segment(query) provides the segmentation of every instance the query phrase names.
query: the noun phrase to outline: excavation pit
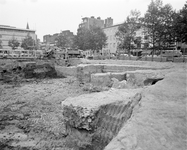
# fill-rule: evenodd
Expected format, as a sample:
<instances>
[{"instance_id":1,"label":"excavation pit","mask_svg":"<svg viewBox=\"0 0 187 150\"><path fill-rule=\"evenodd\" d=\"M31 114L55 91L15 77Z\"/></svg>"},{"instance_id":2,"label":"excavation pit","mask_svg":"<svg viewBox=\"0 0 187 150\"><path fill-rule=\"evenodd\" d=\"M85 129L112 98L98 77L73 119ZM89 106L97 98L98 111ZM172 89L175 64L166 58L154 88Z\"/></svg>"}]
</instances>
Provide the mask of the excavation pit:
<instances>
[{"instance_id":1,"label":"excavation pit","mask_svg":"<svg viewBox=\"0 0 187 150\"><path fill-rule=\"evenodd\" d=\"M78 97L74 98L68 98L64 101L62 103L63 112L63 116L65 120L68 144L67 146L77 149L85 150L89 149L90 150L100 150L104 148L112 139L112 138L116 136L119 131L124 123L130 118L134 107L138 104L141 99L140 89L128 90L122 89L124 90L112 90L104 92L82 95Z\"/></svg>"},{"instance_id":2,"label":"excavation pit","mask_svg":"<svg viewBox=\"0 0 187 150\"><path fill-rule=\"evenodd\" d=\"M0 136L5 135L4 133L13 133L14 137L18 137L18 133L23 138L16 142L8 141L0 141L0 149L10 149L14 150L19 149L52 149L57 150L61 149L72 150L115 150L130 149L134 148L147 150L154 149L170 149L174 150L180 148L185 150L186 144L185 140L186 134L186 104L186 75L186 66L179 66L168 69L164 69L158 68L151 70L151 67L144 69L140 69L143 67L133 68L130 70L116 70L104 70L100 67L94 71L89 71L89 67L87 72L83 66L82 71L88 78L81 77L83 82L91 84L91 76L98 73L103 74L111 74L111 79L115 79L119 82L127 83L132 86L125 89L108 88L108 91L88 94L82 95L89 92L82 91L83 86L79 84L75 78L69 78L69 75L77 77L77 67L69 67L65 72L64 76L68 77L63 79L49 79L36 83L24 83L19 87L11 88L11 86L3 83L0 87L1 101L1 121L0 127L1 131ZM65 117L62 114L62 109L59 105L63 100L65 104L63 108ZM135 95L140 96L140 100L133 100ZM67 118L72 112L72 118L70 122ZM69 103L72 99L67 97L75 97L73 101ZM13 126L19 128L15 130L12 129ZM101 64L97 66L105 66L105 64ZM24 142L28 142L26 146ZM28 112L31 116L27 115Z\"/></svg>"},{"instance_id":3,"label":"excavation pit","mask_svg":"<svg viewBox=\"0 0 187 150\"><path fill-rule=\"evenodd\" d=\"M93 86L101 88L102 87L112 87L113 83L112 77L118 80L118 82L124 81L124 79L127 83L129 85L125 87L128 88L132 88L141 87L153 84L160 80L161 80L165 77L159 72L161 68L162 69L168 69L166 68L162 68L156 67L158 68L151 67L132 65L125 65L105 64L81 64L81 65L70 67L65 67L57 66L55 67L58 76L64 76L62 77L71 76L75 76L79 82L80 84L84 84L91 83ZM94 90L97 91L101 91L99 90Z\"/></svg>"},{"instance_id":4,"label":"excavation pit","mask_svg":"<svg viewBox=\"0 0 187 150\"><path fill-rule=\"evenodd\" d=\"M89 83L96 87L108 87L108 91L83 95L75 98L69 98L62 102L63 116L65 120L67 136L67 147L76 149L81 150L100 150L104 149L113 138L117 135L121 128L128 120L131 116L133 112L134 107L136 107L141 99L141 91L144 86L148 86L153 85L160 81L164 79L164 75L161 73L146 67L128 66L92 65L79 65L77 69L76 75L79 82L84 84ZM109 71L111 72L104 72Z\"/></svg>"}]
</instances>

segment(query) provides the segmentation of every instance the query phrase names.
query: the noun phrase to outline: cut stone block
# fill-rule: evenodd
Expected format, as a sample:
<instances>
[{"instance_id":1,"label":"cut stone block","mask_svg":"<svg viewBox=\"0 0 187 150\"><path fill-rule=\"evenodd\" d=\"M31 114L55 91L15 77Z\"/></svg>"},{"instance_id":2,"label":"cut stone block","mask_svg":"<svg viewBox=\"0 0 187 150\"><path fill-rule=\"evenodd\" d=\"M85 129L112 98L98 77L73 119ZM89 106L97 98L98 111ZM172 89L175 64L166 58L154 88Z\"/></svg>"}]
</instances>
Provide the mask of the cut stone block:
<instances>
[{"instance_id":1,"label":"cut stone block","mask_svg":"<svg viewBox=\"0 0 187 150\"><path fill-rule=\"evenodd\" d=\"M120 81L118 79L114 78L112 78L113 83L112 88L119 89L123 89L127 88L127 84L126 80Z\"/></svg>"},{"instance_id":2,"label":"cut stone block","mask_svg":"<svg viewBox=\"0 0 187 150\"><path fill-rule=\"evenodd\" d=\"M96 73L102 73L103 71L104 66L102 65L84 65L80 64L82 65L77 66L77 78L79 82L83 83L90 82L91 80L91 74Z\"/></svg>"},{"instance_id":3,"label":"cut stone block","mask_svg":"<svg viewBox=\"0 0 187 150\"><path fill-rule=\"evenodd\" d=\"M104 86L111 87L113 83L112 78L114 78L118 80L118 81L122 81L126 79L126 75L123 71L123 73L99 73L91 74L91 83L96 86Z\"/></svg>"},{"instance_id":4,"label":"cut stone block","mask_svg":"<svg viewBox=\"0 0 187 150\"><path fill-rule=\"evenodd\" d=\"M110 87L112 85L111 74L109 73L97 73L95 74L91 74L91 83L96 86L106 86Z\"/></svg>"},{"instance_id":5,"label":"cut stone block","mask_svg":"<svg viewBox=\"0 0 187 150\"><path fill-rule=\"evenodd\" d=\"M126 80L126 73L124 72L120 72L116 73L112 72L111 74L111 78L115 78L119 80L120 81Z\"/></svg>"},{"instance_id":6,"label":"cut stone block","mask_svg":"<svg viewBox=\"0 0 187 150\"><path fill-rule=\"evenodd\" d=\"M161 60L161 58L159 57L155 57L154 56L153 61L160 62Z\"/></svg>"},{"instance_id":7,"label":"cut stone block","mask_svg":"<svg viewBox=\"0 0 187 150\"><path fill-rule=\"evenodd\" d=\"M166 59L168 58L164 57L159 58L161 59L161 62L166 62L168 60Z\"/></svg>"},{"instance_id":8,"label":"cut stone block","mask_svg":"<svg viewBox=\"0 0 187 150\"><path fill-rule=\"evenodd\" d=\"M154 68L147 67L143 66L145 67L134 65L115 65L112 64L108 65L104 65L104 70L102 71L107 72L124 72L128 71L143 70L147 70L152 69Z\"/></svg>"},{"instance_id":9,"label":"cut stone block","mask_svg":"<svg viewBox=\"0 0 187 150\"><path fill-rule=\"evenodd\" d=\"M187 57L185 57L184 60L184 62L187 62Z\"/></svg>"},{"instance_id":10,"label":"cut stone block","mask_svg":"<svg viewBox=\"0 0 187 150\"><path fill-rule=\"evenodd\" d=\"M76 78L77 74L77 67L75 66L69 67L55 66L55 69L57 73L57 76L60 77L75 76Z\"/></svg>"},{"instance_id":11,"label":"cut stone block","mask_svg":"<svg viewBox=\"0 0 187 150\"><path fill-rule=\"evenodd\" d=\"M132 71L126 72L126 77L127 83L129 87L142 87L146 85L152 84L153 82L153 80L158 81L163 79L164 77L163 75L155 73L155 72L150 71L146 70L148 71Z\"/></svg>"},{"instance_id":12,"label":"cut stone block","mask_svg":"<svg viewBox=\"0 0 187 150\"><path fill-rule=\"evenodd\" d=\"M123 123L127 121L130 117L132 113L133 109L138 103L141 99L140 89L126 90L128 89L114 90L107 91L98 93L87 94L72 98L68 98L62 102L62 110L64 119L66 126L66 131L68 135L73 141L77 141L77 145L83 144L85 149L89 149L100 150L104 148L119 131L123 125ZM84 145L83 141L89 141L91 142Z\"/></svg>"},{"instance_id":13,"label":"cut stone block","mask_svg":"<svg viewBox=\"0 0 187 150\"><path fill-rule=\"evenodd\" d=\"M125 65L107 64L82 64L78 66L77 67L77 78L80 83L86 83L91 82L91 74L100 73L106 73L110 72L111 74L111 78L116 78L120 81L124 80L125 77L124 76L125 73L123 73L127 71L144 70L148 70L153 69L155 70L159 68L154 68L143 66L145 67L134 65Z\"/></svg>"},{"instance_id":14,"label":"cut stone block","mask_svg":"<svg viewBox=\"0 0 187 150\"><path fill-rule=\"evenodd\" d=\"M65 66L66 64L65 59L56 59L55 58L54 63L60 66Z\"/></svg>"},{"instance_id":15,"label":"cut stone block","mask_svg":"<svg viewBox=\"0 0 187 150\"><path fill-rule=\"evenodd\" d=\"M70 58L69 61L70 65L75 66L79 65L81 63L81 59L79 58Z\"/></svg>"},{"instance_id":16,"label":"cut stone block","mask_svg":"<svg viewBox=\"0 0 187 150\"><path fill-rule=\"evenodd\" d=\"M174 57L174 62L184 62L184 58L182 57Z\"/></svg>"}]
</instances>

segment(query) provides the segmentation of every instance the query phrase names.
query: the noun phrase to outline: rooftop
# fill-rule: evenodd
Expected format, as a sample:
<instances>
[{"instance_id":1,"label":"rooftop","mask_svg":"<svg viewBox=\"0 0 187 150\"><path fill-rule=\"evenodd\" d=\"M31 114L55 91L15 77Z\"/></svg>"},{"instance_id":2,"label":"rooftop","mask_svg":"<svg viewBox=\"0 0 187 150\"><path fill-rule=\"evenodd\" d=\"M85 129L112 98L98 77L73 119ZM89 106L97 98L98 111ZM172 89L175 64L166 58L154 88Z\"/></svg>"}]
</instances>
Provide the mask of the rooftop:
<instances>
[{"instance_id":1,"label":"rooftop","mask_svg":"<svg viewBox=\"0 0 187 150\"><path fill-rule=\"evenodd\" d=\"M18 28L12 26L4 25L0 25L0 28L3 29L17 30L28 31L35 32L35 30L26 29Z\"/></svg>"},{"instance_id":2,"label":"rooftop","mask_svg":"<svg viewBox=\"0 0 187 150\"><path fill-rule=\"evenodd\" d=\"M103 29L112 28L113 27L122 25L124 23L117 23L119 24L114 24L114 25L102 28Z\"/></svg>"}]
</instances>

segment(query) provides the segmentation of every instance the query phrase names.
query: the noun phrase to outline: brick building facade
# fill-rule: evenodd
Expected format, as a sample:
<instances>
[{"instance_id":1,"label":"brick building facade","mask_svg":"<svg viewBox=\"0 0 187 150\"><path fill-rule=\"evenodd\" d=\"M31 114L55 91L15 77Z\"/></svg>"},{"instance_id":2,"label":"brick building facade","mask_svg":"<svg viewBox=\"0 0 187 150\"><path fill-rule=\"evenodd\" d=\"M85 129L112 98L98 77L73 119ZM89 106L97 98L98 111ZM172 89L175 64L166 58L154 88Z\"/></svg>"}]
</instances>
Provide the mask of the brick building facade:
<instances>
[{"instance_id":1,"label":"brick building facade","mask_svg":"<svg viewBox=\"0 0 187 150\"><path fill-rule=\"evenodd\" d=\"M21 44L24 38L25 39L28 35L32 37L32 38L35 42L36 44L37 42L37 35L35 34L35 30L25 29L18 28L10 26L4 25L0 25L0 33L1 47L4 49L10 49L12 48L8 46L9 39L10 40L14 38Z\"/></svg>"}]
</instances>

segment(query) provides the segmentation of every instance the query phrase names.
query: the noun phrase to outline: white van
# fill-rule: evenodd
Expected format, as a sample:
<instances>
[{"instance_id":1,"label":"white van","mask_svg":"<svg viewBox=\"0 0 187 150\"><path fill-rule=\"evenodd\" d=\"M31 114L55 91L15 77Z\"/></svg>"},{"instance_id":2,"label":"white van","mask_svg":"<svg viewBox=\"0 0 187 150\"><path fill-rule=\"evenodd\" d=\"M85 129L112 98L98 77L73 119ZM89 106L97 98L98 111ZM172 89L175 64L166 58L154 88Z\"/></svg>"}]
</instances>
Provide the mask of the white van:
<instances>
[{"instance_id":1,"label":"white van","mask_svg":"<svg viewBox=\"0 0 187 150\"><path fill-rule=\"evenodd\" d=\"M182 53L178 50L162 50L161 56L164 57L181 57L182 55Z\"/></svg>"}]
</instances>

